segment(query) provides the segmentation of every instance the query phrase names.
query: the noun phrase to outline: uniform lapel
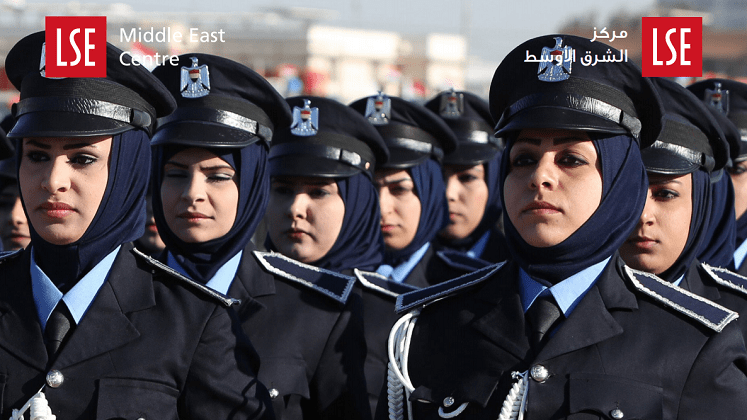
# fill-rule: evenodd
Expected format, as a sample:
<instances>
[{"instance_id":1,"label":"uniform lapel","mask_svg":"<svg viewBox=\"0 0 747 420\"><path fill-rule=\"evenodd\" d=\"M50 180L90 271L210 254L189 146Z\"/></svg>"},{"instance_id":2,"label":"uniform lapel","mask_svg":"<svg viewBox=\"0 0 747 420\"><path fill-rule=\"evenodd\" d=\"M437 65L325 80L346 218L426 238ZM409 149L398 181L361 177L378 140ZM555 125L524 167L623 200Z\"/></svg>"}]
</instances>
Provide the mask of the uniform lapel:
<instances>
[{"instance_id":1,"label":"uniform lapel","mask_svg":"<svg viewBox=\"0 0 747 420\"><path fill-rule=\"evenodd\" d=\"M41 371L45 370L48 358L38 317L33 299L29 269L30 260L29 255L30 250L26 250L13 265L4 274L6 279L3 292L4 298L0 304L0 345L15 356Z\"/></svg>"},{"instance_id":2,"label":"uniform lapel","mask_svg":"<svg viewBox=\"0 0 747 420\"><path fill-rule=\"evenodd\" d=\"M561 325L558 331L539 353L537 360L547 360L586 347L599 343L623 333L623 328L614 318L610 311L620 309L637 309L637 303L635 296L626 286L620 272L618 264L620 260L614 255L611 261L601 275L600 279L589 290L568 318Z\"/></svg>"},{"instance_id":3,"label":"uniform lapel","mask_svg":"<svg viewBox=\"0 0 747 420\"><path fill-rule=\"evenodd\" d=\"M127 314L155 306L152 273L147 269L138 269L138 262L131 250L131 244L125 244L120 250L109 273L109 277L103 285L87 311L60 352L53 367L60 369L84 361L120 347L141 336L138 330L130 321Z\"/></svg>"},{"instance_id":4,"label":"uniform lapel","mask_svg":"<svg viewBox=\"0 0 747 420\"><path fill-rule=\"evenodd\" d=\"M525 331L524 316L518 289L518 272L515 263L509 263L510 265L500 270L496 275L502 278L490 281L479 297L490 305L491 309L481 316L476 318L472 326L495 344L519 359L523 359L529 350L529 343Z\"/></svg>"}]
</instances>

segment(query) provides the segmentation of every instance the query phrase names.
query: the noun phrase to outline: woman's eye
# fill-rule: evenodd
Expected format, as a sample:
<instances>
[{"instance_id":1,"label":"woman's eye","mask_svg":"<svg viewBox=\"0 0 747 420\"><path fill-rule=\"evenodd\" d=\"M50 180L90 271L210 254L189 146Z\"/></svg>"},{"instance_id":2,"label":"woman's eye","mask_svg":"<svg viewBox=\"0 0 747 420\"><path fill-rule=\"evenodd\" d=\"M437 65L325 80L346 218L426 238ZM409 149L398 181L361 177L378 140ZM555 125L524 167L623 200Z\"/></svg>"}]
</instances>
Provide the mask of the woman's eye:
<instances>
[{"instance_id":1,"label":"woman's eye","mask_svg":"<svg viewBox=\"0 0 747 420\"><path fill-rule=\"evenodd\" d=\"M48 155L45 153L38 151L30 151L26 153L26 158L31 161L34 162L41 162L48 161L49 159Z\"/></svg>"},{"instance_id":2,"label":"woman's eye","mask_svg":"<svg viewBox=\"0 0 747 420\"><path fill-rule=\"evenodd\" d=\"M322 188L315 188L310 191L309 194L312 198L323 198L331 194L326 190Z\"/></svg>"},{"instance_id":3,"label":"woman's eye","mask_svg":"<svg viewBox=\"0 0 747 420\"><path fill-rule=\"evenodd\" d=\"M747 168L744 167L740 165L737 165L727 169L728 172L732 175L740 175L746 172L747 172Z\"/></svg>"},{"instance_id":4,"label":"woman's eye","mask_svg":"<svg viewBox=\"0 0 747 420\"><path fill-rule=\"evenodd\" d=\"M558 161L559 164L564 166L571 167L575 167L585 165L588 163L586 160L578 156L571 154L567 154L562 156Z\"/></svg>"},{"instance_id":5,"label":"woman's eye","mask_svg":"<svg viewBox=\"0 0 747 420\"><path fill-rule=\"evenodd\" d=\"M293 189L287 186L283 185L276 185L271 187L271 193L283 195L294 194L294 193Z\"/></svg>"},{"instance_id":6,"label":"woman's eye","mask_svg":"<svg viewBox=\"0 0 747 420\"><path fill-rule=\"evenodd\" d=\"M512 157L511 164L512 167L522 167L529 166L537 162L531 156L527 154L519 154L513 158Z\"/></svg>"},{"instance_id":7,"label":"woman's eye","mask_svg":"<svg viewBox=\"0 0 747 420\"><path fill-rule=\"evenodd\" d=\"M464 184L477 180L477 177L473 175L469 174L461 174L456 178L460 181L459 182Z\"/></svg>"},{"instance_id":8,"label":"woman's eye","mask_svg":"<svg viewBox=\"0 0 747 420\"><path fill-rule=\"evenodd\" d=\"M667 189L662 189L660 190L654 191L653 196L658 199L662 199L667 200L673 199L679 197L679 194L675 191Z\"/></svg>"},{"instance_id":9,"label":"woman's eye","mask_svg":"<svg viewBox=\"0 0 747 420\"><path fill-rule=\"evenodd\" d=\"M185 171L179 170L168 170L164 172L164 177L167 178L186 178L187 175Z\"/></svg>"},{"instance_id":10,"label":"woman's eye","mask_svg":"<svg viewBox=\"0 0 747 420\"><path fill-rule=\"evenodd\" d=\"M218 182L227 181L231 181L233 178L233 174L221 173L218 173L208 176L208 180L211 181Z\"/></svg>"},{"instance_id":11,"label":"woman's eye","mask_svg":"<svg viewBox=\"0 0 747 420\"><path fill-rule=\"evenodd\" d=\"M78 155L78 156L71 157L70 162L77 165L89 165L95 163L98 159L94 157L86 155Z\"/></svg>"}]
</instances>

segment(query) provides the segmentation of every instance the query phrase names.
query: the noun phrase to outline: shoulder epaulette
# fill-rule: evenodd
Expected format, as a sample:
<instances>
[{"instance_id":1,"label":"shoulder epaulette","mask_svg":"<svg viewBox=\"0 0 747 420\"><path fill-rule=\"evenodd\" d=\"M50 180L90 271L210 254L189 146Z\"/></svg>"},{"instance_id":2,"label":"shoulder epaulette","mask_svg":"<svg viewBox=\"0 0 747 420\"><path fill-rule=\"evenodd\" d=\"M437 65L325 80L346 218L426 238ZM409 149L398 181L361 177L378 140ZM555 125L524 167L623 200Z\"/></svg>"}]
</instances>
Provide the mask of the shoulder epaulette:
<instances>
[{"instance_id":1,"label":"shoulder epaulette","mask_svg":"<svg viewBox=\"0 0 747 420\"><path fill-rule=\"evenodd\" d=\"M698 321L717 332L722 331L724 327L739 316L737 313L664 280L653 274L636 270L625 265L626 274L637 289L681 313L686 315Z\"/></svg>"},{"instance_id":2,"label":"shoulder epaulette","mask_svg":"<svg viewBox=\"0 0 747 420\"><path fill-rule=\"evenodd\" d=\"M354 269L354 274L363 287L376 292L395 298L401 294L410 292L418 289L417 287L404 283L398 283L390 280L386 277L378 273L358 270L359 269Z\"/></svg>"},{"instance_id":3,"label":"shoulder epaulette","mask_svg":"<svg viewBox=\"0 0 747 420\"><path fill-rule=\"evenodd\" d=\"M396 312L401 313L405 312L415 307L423 306L436 300L453 294L458 291L467 288L483 281L495 274L506 262L496 263L456 278L454 279L398 296L396 306Z\"/></svg>"},{"instance_id":4,"label":"shoulder epaulette","mask_svg":"<svg viewBox=\"0 0 747 420\"><path fill-rule=\"evenodd\" d=\"M254 254L267 271L286 279L302 284L344 304L347 300L356 282L355 278L339 273L305 264L287 257L281 254L273 252L268 252L254 251Z\"/></svg>"},{"instance_id":5,"label":"shoulder epaulette","mask_svg":"<svg viewBox=\"0 0 747 420\"><path fill-rule=\"evenodd\" d=\"M10 251L0 251L0 264L5 263L3 262L9 261L21 255L23 249L18 249L20 250Z\"/></svg>"},{"instance_id":6,"label":"shoulder epaulette","mask_svg":"<svg viewBox=\"0 0 747 420\"><path fill-rule=\"evenodd\" d=\"M467 272L471 272L491 265L491 263L478 258L472 257L462 252L451 250L441 250L436 252L437 257L450 267Z\"/></svg>"},{"instance_id":7,"label":"shoulder epaulette","mask_svg":"<svg viewBox=\"0 0 747 420\"><path fill-rule=\"evenodd\" d=\"M743 294L747 294L747 278L739 274L724 268L716 267L711 266L705 263L701 264L704 269L718 284L737 291Z\"/></svg>"},{"instance_id":8,"label":"shoulder epaulette","mask_svg":"<svg viewBox=\"0 0 747 420\"><path fill-rule=\"evenodd\" d=\"M159 270L180 281L192 289L200 293L210 297L216 300L226 307L241 303L241 301L227 296L187 277L168 266L135 248L132 249L134 254L144 260L149 265L154 268Z\"/></svg>"}]
</instances>

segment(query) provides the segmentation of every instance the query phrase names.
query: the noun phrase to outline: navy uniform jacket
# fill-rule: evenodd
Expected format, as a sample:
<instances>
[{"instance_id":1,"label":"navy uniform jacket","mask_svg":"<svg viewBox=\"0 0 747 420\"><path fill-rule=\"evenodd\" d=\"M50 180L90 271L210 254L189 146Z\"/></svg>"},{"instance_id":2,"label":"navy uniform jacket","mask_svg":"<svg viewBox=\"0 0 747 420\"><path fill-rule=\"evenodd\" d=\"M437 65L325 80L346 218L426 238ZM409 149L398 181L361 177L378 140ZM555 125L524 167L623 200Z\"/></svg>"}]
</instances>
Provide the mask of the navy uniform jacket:
<instances>
[{"instance_id":1,"label":"navy uniform jacket","mask_svg":"<svg viewBox=\"0 0 747 420\"><path fill-rule=\"evenodd\" d=\"M364 319L364 332L366 343L365 376L369 402L373 415L380 401L386 405L386 399L380 400L381 390L386 382L388 356L387 351L387 345L389 333L398 317L395 308L396 298L401 294L418 289L410 285L397 283L389 280L379 274L355 270L358 286L355 290L362 300Z\"/></svg>"},{"instance_id":2,"label":"navy uniform jacket","mask_svg":"<svg viewBox=\"0 0 747 420\"><path fill-rule=\"evenodd\" d=\"M680 284L681 287L740 314L737 322L744 336L747 337L747 278L723 268L712 267L706 264L701 263L696 260Z\"/></svg>"},{"instance_id":3,"label":"navy uniform jacket","mask_svg":"<svg viewBox=\"0 0 747 420\"><path fill-rule=\"evenodd\" d=\"M254 248L251 244L244 250L236 276L228 292L229 296L242 300L239 311L242 326L262 359L258 378L268 388L277 419L358 419L371 417L366 397L363 369L365 350L360 309L349 297L355 282L354 278L303 264L276 253L252 252Z\"/></svg>"},{"instance_id":4,"label":"navy uniform jacket","mask_svg":"<svg viewBox=\"0 0 747 420\"><path fill-rule=\"evenodd\" d=\"M496 419L513 384L512 372L529 372L525 419L529 420L570 419L742 419L747 411L747 356L741 333L732 320L736 314L660 281L638 274L629 276L620 258L615 255L597 281L537 355L531 350L525 331L524 316L518 290L518 266L511 262L476 272L473 277L434 287L428 298L423 290L400 296L402 309L423 308L416 323L409 354L409 373L415 389L410 398L416 419L439 419L438 409L448 415L468 403L457 419ZM672 299L673 307L662 299ZM384 409L376 412L385 418Z\"/></svg>"},{"instance_id":5,"label":"navy uniform jacket","mask_svg":"<svg viewBox=\"0 0 747 420\"><path fill-rule=\"evenodd\" d=\"M263 418L272 416L266 389L258 383L253 372L259 362L251 345L234 334L235 314L226 308L231 301L219 294L213 295L199 286L170 275L167 271L150 264L128 244L124 244L115 259L107 279L50 367L32 295L30 273L30 251L26 250L5 258L0 266L0 383L1 418L8 419L13 408L19 408L43 386L48 372L58 370L65 377L62 385L56 388L47 386L44 390L52 412L59 419L234 419Z\"/></svg>"},{"instance_id":6,"label":"navy uniform jacket","mask_svg":"<svg viewBox=\"0 0 747 420\"><path fill-rule=\"evenodd\" d=\"M472 260L468 263L474 266L468 266L459 261L455 262L444 259L438 252L432 244L404 281L404 283L419 288L425 288L461 276L486 265L487 263L479 259L473 259L467 256L461 257L465 260Z\"/></svg>"}]
</instances>

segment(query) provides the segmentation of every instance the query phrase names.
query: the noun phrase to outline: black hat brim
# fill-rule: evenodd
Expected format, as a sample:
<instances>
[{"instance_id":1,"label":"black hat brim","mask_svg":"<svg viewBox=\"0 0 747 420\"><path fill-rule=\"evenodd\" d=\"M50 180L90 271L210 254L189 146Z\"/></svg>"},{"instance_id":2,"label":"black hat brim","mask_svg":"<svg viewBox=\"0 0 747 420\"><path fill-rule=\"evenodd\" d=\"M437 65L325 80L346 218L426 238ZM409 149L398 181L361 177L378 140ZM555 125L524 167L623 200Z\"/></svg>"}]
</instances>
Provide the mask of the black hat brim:
<instances>
[{"instance_id":1,"label":"black hat brim","mask_svg":"<svg viewBox=\"0 0 747 420\"><path fill-rule=\"evenodd\" d=\"M166 145L180 145L201 147L228 148L241 148L246 147L260 140L260 137L246 131L229 127L225 125L216 123L192 121L177 121L158 128L151 141L151 146Z\"/></svg>"},{"instance_id":2,"label":"black hat brim","mask_svg":"<svg viewBox=\"0 0 747 420\"><path fill-rule=\"evenodd\" d=\"M499 150L495 147L484 144L472 144L461 142L456 151L445 156L443 162L444 165L478 165L489 161L495 157Z\"/></svg>"},{"instance_id":3,"label":"black hat brim","mask_svg":"<svg viewBox=\"0 0 747 420\"><path fill-rule=\"evenodd\" d=\"M94 115L55 111L39 111L22 115L18 119L13 128L7 135L10 138L51 137L75 137L112 136L137 128L127 123Z\"/></svg>"},{"instance_id":4,"label":"black hat brim","mask_svg":"<svg viewBox=\"0 0 747 420\"><path fill-rule=\"evenodd\" d=\"M646 148L641 151L641 156L647 172L665 175L684 175L696 171L701 165L687 160L673 152L665 149L655 148Z\"/></svg>"},{"instance_id":5,"label":"black hat brim","mask_svg":"<svg viewBox=\"0 0 747 420\"><path fill-rule=\"evenodd\" d=\"M509 122L499 128L495 135L499 137L507 133L528 129L554 129L577 130L615 134L627 134L632 135L627 129L614 122L597 115L564 107L544 106L529 108L513 115Z\"/></svg>"},{"instance_id":6,"label":"black hat brim","mask_svg":"<svg viewBox=\"0 0 747 420\"><path fill-rule=\"evenodd\" d=\"M426 154L409 149L394 147L389 147L390 157L386 164L380 167L383 168L404 169L416 166L424 162L430 158L430 154Z\"/></svg>"},{"instance_id":7,"label":"black hat brim","mask_svg":"<svg viewBox=\"0 0 747 420\"><path fill-rule=\"evenodd\" d=\"M288 176L311 177L334 178L345 178L353 176L362 172L361 170L350 165L337 161L321 158L315 156L297 155L286 155L270 159L269 164L271 176Z\"/></svg>"}]
</instances>

